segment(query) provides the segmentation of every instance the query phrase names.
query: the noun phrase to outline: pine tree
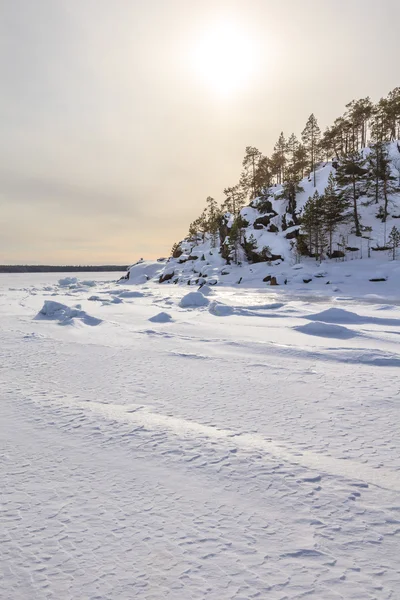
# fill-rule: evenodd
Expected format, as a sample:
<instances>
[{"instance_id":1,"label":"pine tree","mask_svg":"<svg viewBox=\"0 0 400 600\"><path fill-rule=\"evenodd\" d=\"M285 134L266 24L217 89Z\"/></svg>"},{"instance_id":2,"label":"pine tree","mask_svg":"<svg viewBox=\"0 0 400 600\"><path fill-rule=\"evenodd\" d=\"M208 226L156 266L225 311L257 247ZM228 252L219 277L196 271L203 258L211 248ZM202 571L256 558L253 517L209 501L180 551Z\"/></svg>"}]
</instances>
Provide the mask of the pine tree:
<instances>
[{"instance_id":1,"label":"pine tree","mask_svg":"<svg viewBox=\"0 0 400 600\"><path fill-rule=\"evenodd\" d=\"M206 220L206 231L210 234L211 246L215 248L218 244L220 221L221 213L217 203L214 198L209 196L206 200L207 207Z\"/></svg>"},{"instance_id":2,"label":"pine tree","mask_svg":"<svg viewBox=\"0 0 400 600\"><path fill-rule=\"evenodd\" d=\"M277 183L280 184L284 181L285 177L285 168L287 160L286 158L287 142L282 131L277 142L274 147L274 152L272 158L275 166L277 177Z\"/></svg>"},{"instance_id":3,"label":"pine tree","mask_svg":"<svg viewBox=\"0 0 400 600\"><path fill-rule=\"evenodd\" d=\"M245 156L243 160L242 165L244 167L244 171L242 175L242 187L247 187L247 191L251 189L253 198L257 197L256 196L256 180L255 176L258 163L261 158L262 154L258 149L254 147L248 146L245 151Z\"/></svg>"},{"instance_id":4,"label":"pine tree","mask_svg":"<svg viewBox=\"0 0 400 600\"><path fill-rule=\"evenodd\" d=\"M335 177L331 171L328 180L328 184L324 191L322 198L322 216L324 228L328 236L329 246L329 256L332 256L332 251L333 235L340 223L344 221L346 209L348 208L348 202L337 193Z\"/></svg>"},{"instance_id":5,"label":"pine tree","mask_svg":"<svg viewBox=\"0 0 400 600\"><path fill-rule=\"evenodd\" d=\"M381 199L383 206L381 212L382 217L382 222L386 222L388 214L388 208L390 197L399 191L399 187L397 183L397 178L391 173L391 162L388 153L387 145L382 142L377 142L371 147L371 151L368 157L368 162L369 170L367 180L367 193L368 197L373 198L377 205Z\"/></svg>"},{"instance_id":6,"label":"pine tree","mask_svg":"<svg viewBox=\"0 0 400 600\"><path fill-rule=\"evenodd\" d=\"M347 121L351 124L351 140L352 146L351 148L353 152L366 146L368 122L372 114L373 106L369 97L357 101L353 101L346 105L347 110L346 117Z\"/></svg>"},{"instance_id":7,"label":"pine tree","mask_svg":"<svg viewBox=\"0 0 400 600\"><path fill-rule=\"evenodd\" d=\"M269 189L272 185L273 176L272 172L270 159L266 156L262 156L259 160L256 170L255 177L255 183L256 195L268 195Z\"/></svg>"},{"instance_id":8,"label":"pine tree","mask_svg":"<svg viewBox=\"0 0 400 600\"><path fill-rule=\"evenodd\" d=\"M294 158L294 163L293 168L297 175L299 179L302 179L308 163L307 158L307 151L304 145L299 143L299 144L295 151Z\"/></svg>"},{"instance_id":9,"label":"pine tree","mask_svg":"<svg viewBox=\"0 0 400 600\"><path fill-rule=\"evenodd\" d=\"M302 133L302 138L304 146L307 150L310 163L310 172L313 172L314 187L316 187L316 171L315 173L317 158L318 160L318 146L321 136L321 132L317 120L313 114L311 114Z\"/></svg>"},{"instance_id":10,"label":"pine tree","mask_svg":"<svg viewBox=\"0 0 400 600\"><path fill-rule=\"evenodd\" d=\"M229 239L228 243L231 250L231 257L234 263L238 264L240 257L240 252L244 250L242 248L243 238L244 222L242 217L240 213L239 213L233 223L231 228L229 232Z\"/></svg>"},{"instance_id":11,"label":"pine tree","mask_svg":"<svg viewBox=\"0 0 400 600\"><path fill-rule=\"evenodd\" d=\"M287 156L288 168L294 170L295 170L296 154L296 152L299 146L299 142L295 134L293 133L292 133L287 142L286 148Z\"/></svg>"},{"instance_id":12,"label":"pine tree","mask_svg":"<svg viewBox=\"0 0 400 600\"><path fill-rule=\"evenodd\" d=\"M340 197L343 202L351 202L353 209L353 217L355 228L355 232L356 236L361 236L361 229L358 208L358 200L364 190L365 185L364 178L367 171L365 168L365 161L359 151L345 156L338 167L336 177L337 183L340 189Z\"/></svg>"},{"instance_id":13,"label":"pine tree","mask_svg":"<svg viewBox=\"0 0 400 600\"><path fill-rule=\"evenodd\" d=\"M239 184L229 188L225 188L224 191L226 198L221 208L231 213L235 216L239 213L245 202L245 194L243 190Z\"/></svg>"},{"instance_id":14,"label":"pine tree","mask_svg":"<svg viewBox=\"0 0 400 600\"><path fill-rule=\"evenodd\" d=\"M303 209L301 217L302 225L308 239L308 246L310 255L314 255L317 260L322 256L323 250L326 244L326 238L323 219L323 208L324 198L319 195L318 191L315 191L314 195L308 199Z\"/></svg>"},{"instance_id":15,"label":"pine tree","mask_svg":"<svg viewBox=\"0 0 400 600\"><path fill-rule=\"evenodd\" d=\"M288 204L287 211L293 218L294 223L298 222L297 221L297 210L296 195L304 191L295 177L291 176L284 182L283 186L282 191L279 197L282 199L287 200Z\"/></svg>"},{"instance_id":16,"label":"pine tree","mask_svg":"<svg viewBox=\"0 0 400 600\"><path fill-rule=\"evenodd\" d=\"M400 87L397 87L389 93L387 98L388 102L388 119L390 126L390 140L392 141L400 138Z\"/></svg>"},{"instance_id":17,"label":"pine tree","mask_svg":"<svg viewBox=\"0 0 400 600\"><path fill-rule=\"evenodd\" d=\"M397 249L400 245L400 233L398 229L394 226L393 227L389 235L389 242L392 248L393 255L393 260L396 260Z\"/></svg>"}]
</instances>

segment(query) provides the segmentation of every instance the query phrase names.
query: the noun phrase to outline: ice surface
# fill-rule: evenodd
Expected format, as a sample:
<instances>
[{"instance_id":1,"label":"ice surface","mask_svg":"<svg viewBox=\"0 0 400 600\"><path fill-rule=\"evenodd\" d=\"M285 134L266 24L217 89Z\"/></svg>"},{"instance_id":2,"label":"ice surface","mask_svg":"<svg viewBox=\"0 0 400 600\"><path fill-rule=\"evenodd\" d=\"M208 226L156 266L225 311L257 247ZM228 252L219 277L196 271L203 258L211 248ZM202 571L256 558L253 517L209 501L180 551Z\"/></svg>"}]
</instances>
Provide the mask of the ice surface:
<instances>
[{"instance_id":1,"label":"ice surface","mask_svg":"<svg viewBox=\"0 0 400 600\"><path fill-rule=\"evenodd\" d=\"M89 274L96 283L95 300L90 285L58 286L58 276L50 274L0 275L0 475L1 487L0 536L0 597L9 600L82 598L164 600L314 599L383 600L400 598L400 437L398 413L400 353L400 289L393 276L384 284L391 294L358 284L364 275L352 267L350 279L345 276L346 265L335 274L346 288L343 294L322 293L326 278L317 279L313 287L215 285L209 298L197 293L209 304L184 310L179 306L189 288L148 282L139 296L121 298L116 294L134 289L115 283L115 274ZM103 320L100 327L84 326L89 318Z\"/></svg>"}]
</instances>

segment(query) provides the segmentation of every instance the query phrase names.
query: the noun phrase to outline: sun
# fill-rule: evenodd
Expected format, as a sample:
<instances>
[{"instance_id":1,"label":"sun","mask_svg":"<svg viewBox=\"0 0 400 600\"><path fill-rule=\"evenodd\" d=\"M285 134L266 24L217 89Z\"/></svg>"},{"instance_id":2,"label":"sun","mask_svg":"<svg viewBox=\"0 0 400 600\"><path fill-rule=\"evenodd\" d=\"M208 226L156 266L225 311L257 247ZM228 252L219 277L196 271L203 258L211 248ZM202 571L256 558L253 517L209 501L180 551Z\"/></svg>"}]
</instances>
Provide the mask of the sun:
<instances>
[{"instance_id":1,"label":"sun","mask_svg":"<svg viewBox=\"0 0 400 600\"><path fill-rule=\"evenodd\" d=\"M246 88L257 71L259 58L255 41L236 23L222 20L203 32L193 49L192 62L194 72L212 92L225 97L237 94L241 89Z\"/></svg>"}]
</instances>

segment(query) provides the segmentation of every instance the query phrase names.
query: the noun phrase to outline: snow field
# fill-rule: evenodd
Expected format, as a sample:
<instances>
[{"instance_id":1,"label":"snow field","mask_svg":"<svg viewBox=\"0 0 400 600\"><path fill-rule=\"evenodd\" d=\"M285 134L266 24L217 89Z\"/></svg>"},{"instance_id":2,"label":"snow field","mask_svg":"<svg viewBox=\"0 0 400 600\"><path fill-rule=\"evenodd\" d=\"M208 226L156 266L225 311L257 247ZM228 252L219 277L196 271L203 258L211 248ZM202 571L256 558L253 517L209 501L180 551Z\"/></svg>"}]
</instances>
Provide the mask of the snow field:
<instances>
[{"instance_id":1,"label":"snow field","mask_svg":"<svg viewBox=\"0 0 400 600\"><path fill-rule=\"evenodd\" d=\"M183 301L189 288L146 283L134 289L102 274L91 287L75 282L60 286L56 277L42 275L3 276L0 282L1 405L0 434L0 475L3 485L0 518L0 597L17 599L40 598L242 599L386 599L400 596L400 440L398 420L398 386L400 315L400 294L394 290L390 299L362 293L356 283L331 299L314 288L255 289L213 286L194 293L196 302ZM76 326L59 327L65 318ZM88 319L100 320L97 327L90 326Z\"/></svg>"}]
</instances>

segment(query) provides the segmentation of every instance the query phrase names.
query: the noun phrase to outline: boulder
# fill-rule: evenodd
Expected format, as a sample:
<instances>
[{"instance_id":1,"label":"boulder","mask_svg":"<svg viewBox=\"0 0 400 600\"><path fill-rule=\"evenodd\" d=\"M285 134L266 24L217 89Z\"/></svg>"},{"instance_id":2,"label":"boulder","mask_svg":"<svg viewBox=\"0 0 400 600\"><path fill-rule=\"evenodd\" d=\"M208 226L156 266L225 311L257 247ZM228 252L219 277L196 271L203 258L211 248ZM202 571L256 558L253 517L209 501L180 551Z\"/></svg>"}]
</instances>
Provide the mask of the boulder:
<instances>
[{"instance_id":1,"label":"boulder","mask_svg":"<svg viewBox=\"0 0 400 600\"><path fill-rule=\"evenodd\" d=\"M271 218L276 215L273 214L271 215L265 215L256 219L253 224L254 228L257 229L262 229L264 225L264 227L268 227L270 224Z\"/></svg>"},{"instance_id":2,"label":"boulder","mask_svg":"<svg viewBox=\"0 0 400 600\"><path fill-rule=\"evenodd\" d=\"M159 282L159 283L163 283L170 280L174 277L174 271L170 272L168 272L160 275Z\"/></svg>"},{"instance_id":3,"label":"boulder","mask_svg":"<svg viewBox=\"0 0 400 600\"><path fill-rule=\"evenodd\" d=\"M172 257L175 258L179 258L183 253L182 249L179 246L173 250Z\"/></svg>"},{"instance_id":4,"label":"boulder","mask_svg":"<svg viewBox=\"0 0 400 600\"><path fill-rule=\"evenodd\" d=\"M300 230L296 229L292 231L287 233L285 236L285 238L289 240L296 239L299 235L299 231Z\"/></svg>"}]
</instances>

